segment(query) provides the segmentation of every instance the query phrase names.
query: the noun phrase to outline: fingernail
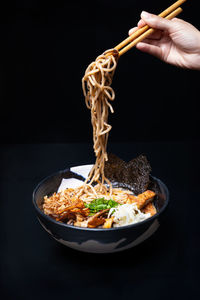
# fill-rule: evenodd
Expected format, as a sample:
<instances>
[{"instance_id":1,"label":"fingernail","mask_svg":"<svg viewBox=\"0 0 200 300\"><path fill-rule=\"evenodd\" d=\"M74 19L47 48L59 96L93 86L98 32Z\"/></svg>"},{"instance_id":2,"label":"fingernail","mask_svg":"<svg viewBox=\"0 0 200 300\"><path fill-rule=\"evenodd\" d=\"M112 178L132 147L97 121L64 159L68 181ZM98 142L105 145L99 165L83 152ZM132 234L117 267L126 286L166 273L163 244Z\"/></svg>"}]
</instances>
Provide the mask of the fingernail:
<instances>
[{"instance_id":1,"label":"fingernail","mask_svg":"<svg viewBox=\"0 0 200 300\"><path fill-rule=\"evenodd\" d=\"M147 19L151 17L151 14L147 13L149 12L143 11L142 10L141 17L145 17L143 18Z\"/></svg>"},{"instance_id":2,"label":"fingernail","mask_svg":"<svg viewBox=\"0 0 200 300\"><path fill-rule=\"evenodd\" d=\"M141 25L144 25L144 21L142 20L140 20L137 25L138 25L139 28Z\"/></svg>"},{"instance_id":3,"label":"fingernail","mask_svg":"<svg viewBox=\"0 0 200 300\"><path fill-rule=\"evenodd\" d=\"M134 29L133 28L129 30L128 34L131 35L133 33Z\"/></svg>"}]
</instances>

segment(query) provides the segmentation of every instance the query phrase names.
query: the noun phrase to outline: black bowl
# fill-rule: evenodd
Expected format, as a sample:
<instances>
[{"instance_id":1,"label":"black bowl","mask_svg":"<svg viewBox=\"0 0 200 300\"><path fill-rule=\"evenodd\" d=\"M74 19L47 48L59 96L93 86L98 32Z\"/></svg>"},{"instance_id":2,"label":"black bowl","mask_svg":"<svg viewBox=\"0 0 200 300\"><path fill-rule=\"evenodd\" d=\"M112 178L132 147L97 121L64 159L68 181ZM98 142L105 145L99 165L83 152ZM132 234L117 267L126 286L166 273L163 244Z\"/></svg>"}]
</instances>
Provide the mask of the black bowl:
<instances>
[{"instance_id":1,"label":"black bowl","mask_svg":"<svg viewBox=\"0 0 200 300\"><path fill-rule=\"evenodd\" d=\"M84 180L82 176L70 171L70 169L65 169L47 177L38 184L33 193L33 204L39 221L43 228L55 239L59 242L71 248L85 252L98 253L108 253L121 251L136 246L151 236L158 228L160 224L161 215L165 210L169 201L169 193L165 184L160 180L154 177L151 177L152 182L156 188L157 194L154 201L157 211L155 215L139 223L134 224L121 227L107 229L97 228L85 228L77 227L59 222L44 214L42 210L43 197L52 195L58 188L63 178L74 178Z\"/></svg>"}]
</instances>

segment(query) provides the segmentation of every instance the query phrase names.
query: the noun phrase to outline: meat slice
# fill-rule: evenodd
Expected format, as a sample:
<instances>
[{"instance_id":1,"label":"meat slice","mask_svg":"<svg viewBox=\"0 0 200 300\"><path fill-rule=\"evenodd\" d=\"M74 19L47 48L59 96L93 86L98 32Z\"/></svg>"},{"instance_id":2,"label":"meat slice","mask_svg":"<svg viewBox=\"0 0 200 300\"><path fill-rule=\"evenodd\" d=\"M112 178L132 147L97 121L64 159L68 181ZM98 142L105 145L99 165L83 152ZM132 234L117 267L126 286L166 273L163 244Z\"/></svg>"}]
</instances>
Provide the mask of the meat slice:
<instances>
[{"instance_id":1,"label":"meat slice","mask_svg":"<svg viewBox=\"0 0 200 300\"><path fill-rule=\"evenodd\" d=\"M105 218L103 218L103 215L109 211L109 209L105 209L105 210L100 211L93 215L94 216L89 217L88 222L88 227L93 228L95 228L105 223Z\"/></svg>"},{"instance_id":2,"label":"meat slice","mask_svg":"<svg viewBox=\"0 0 200 300\"><path fill-rule=\"evenodd\" d=\"M143 193L138 195L139 196L129 195L128 194L128 198L127 203L136 203L138 208L139 209L143 208L145 206L150 202L152 201L155 195L155 192L151 191L152 190L148 190L144 192Z\"/></svg>"},{"instance_id":3,"label":"meat slice","mask_svg":"<svg viewBox=\"0 0 200 300\"><path fill-rule=\"evenodd\" d=\"M151 216L155 215L157 212L155 207L153 203L151 202L149 203L144 207L141 209L142 212L146 214L149 213L150 213Z\"/></svg>"}]
</instances>

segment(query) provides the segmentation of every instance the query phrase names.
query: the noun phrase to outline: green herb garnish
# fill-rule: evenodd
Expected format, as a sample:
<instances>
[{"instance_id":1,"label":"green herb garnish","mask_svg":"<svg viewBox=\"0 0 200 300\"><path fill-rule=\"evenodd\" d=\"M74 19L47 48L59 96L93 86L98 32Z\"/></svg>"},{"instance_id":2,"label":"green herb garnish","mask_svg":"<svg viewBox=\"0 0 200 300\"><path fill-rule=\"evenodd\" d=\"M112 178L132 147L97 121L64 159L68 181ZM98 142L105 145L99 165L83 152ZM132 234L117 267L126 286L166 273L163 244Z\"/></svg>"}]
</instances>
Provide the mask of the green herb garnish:
<instances>
[{"instance_id":1,"label":"green herb garnish","mask_svg":"<svg viewBox=\"0 0 200 300\"><path fill-rule=\"evenodd\" d=\"M99 198L92 200L89 204L85 204L85 208L86 207L90 209L90 215L96 214L95 213L105 209L109 209L115 207L119 205L120 204L115 201L111 199L109 200L107 200L103 198Z\"/></svg>"}]
</instances>

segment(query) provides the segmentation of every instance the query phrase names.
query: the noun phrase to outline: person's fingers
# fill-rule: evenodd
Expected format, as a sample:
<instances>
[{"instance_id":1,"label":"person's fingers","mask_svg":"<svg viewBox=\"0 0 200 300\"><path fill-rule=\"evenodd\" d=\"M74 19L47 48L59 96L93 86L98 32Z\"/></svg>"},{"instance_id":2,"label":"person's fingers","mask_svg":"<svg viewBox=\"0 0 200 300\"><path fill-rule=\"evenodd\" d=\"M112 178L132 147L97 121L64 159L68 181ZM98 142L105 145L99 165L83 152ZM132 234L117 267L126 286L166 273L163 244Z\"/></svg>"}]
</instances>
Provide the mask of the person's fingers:
<instances>
[{"instance_id":1,"label":"person's fingers","mask_svg":"<svg viewBox=\"0 0 200 300\"><path fill-rule=\"evenodd\" d=\"M156 15L151 14L147 12L143 11L141 14L141 17L143 21L151 27L161 30L165 30L169 31L173 26L172 21L158 16Z\"/></svg>"},{"instance_id":2,"label":"person's fingers","mask_svg":"<svg viewBox=\"0 0 200 300\"><path fill-rule=\"evenodd\" d=\"M150 44L150 45L159 46L160 48L160 44L159 40L154 40L150 38L148 38L144 39L141 43ZM138 42L137 46L139 44Z\"/></svg>"},{"instance_id":3,"label":"person's fingers","mask_svg":"<svg viewBox=\"0 0 200 300\"><path fill-rule=\"evenodd\" d=\"M134 27L130 29L128 33L130 35L131 35L138 30L138 27Z\"/></svg>"},{"instance_id":4,"label":"person's fingers","mask_svg":"<svg viewBox=\"0 0 200 300\"><path fill-rule=\"evenodd\" d=\"M160 40L161 39L163 35L163 31L159 30L155 30L151 35L150 34L148 38L151 39L156 40Z\"/></svg>"},{"instance_id":5,"label":"person's fingers","mask_svg":"<svg viewBox=\"0 0 200 300\"><path fill-rule=\"evenodd\" d=\"M160 47L160 41L158 40L152 40L151 38L147 38L145 39L140 43L143 43L156 46ZM137 46L139 44L138 42Z\"/></svg>"},{"instance_id":6,"label":"person's fingers","mask_svg":"<svg viewBox=\"0 0 200 300\"><path fill-rule=\"evenodd\" d=\"M162 31L161 30L157 30L149 36L149 38L158 40L161 39L162 35ZM139 29L138 27L134 27L130 29L128 33L130 37L130 35L131 35Z\"/></svg>"},{"instance_id":7,"label":"person's fingers","mask_svg":"<svg viewBox=\"0 0 200 300\"><path fill-rule=\"evenodd\" d=\"M140 20L137 25L139 28L140 28L146 25L145 21L141 19Z\"/></svg>"},{"instance_id":8,"label":"person's fingers","mask_svg":"<svg viewBox=\"0 0 200 300\"><path fill-rule=\"evenodd\" d=\"M149 42L151 43L147 43L141 42L136 45L137 49L142 50L140 51L145 52L154 56L155 56L160 59L162 58L162 51L160 47L154 44L156 42L154 41Z\"/></svg>"}]
</instances>

